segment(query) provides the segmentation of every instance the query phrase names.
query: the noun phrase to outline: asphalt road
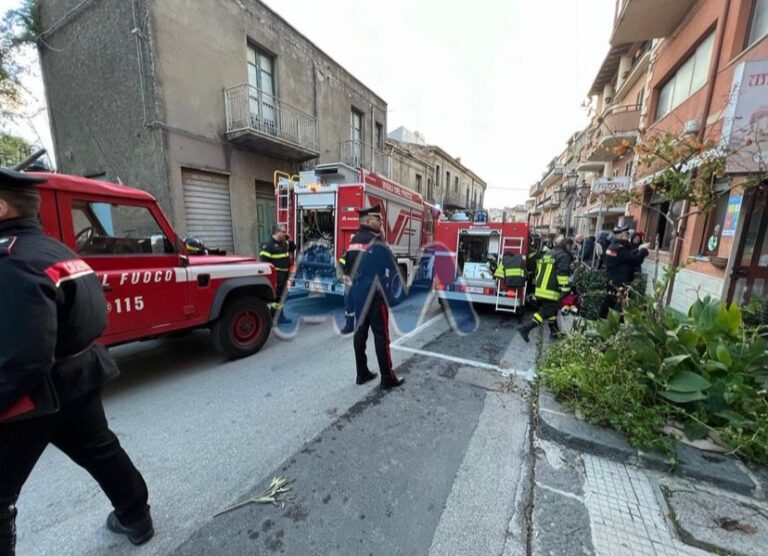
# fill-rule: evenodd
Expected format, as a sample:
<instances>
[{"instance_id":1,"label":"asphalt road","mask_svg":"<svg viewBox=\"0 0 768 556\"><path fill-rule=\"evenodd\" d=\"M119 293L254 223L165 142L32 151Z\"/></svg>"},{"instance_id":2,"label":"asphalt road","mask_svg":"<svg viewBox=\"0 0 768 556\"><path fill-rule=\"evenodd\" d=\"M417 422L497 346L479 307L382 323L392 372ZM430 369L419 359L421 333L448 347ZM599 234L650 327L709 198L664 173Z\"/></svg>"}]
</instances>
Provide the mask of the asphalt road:
<instances>
[{"instance_id":1,"label":"asphalt road","mask_svg":"<svg viewBox=\"0 0 768 556\"><path fill-rule=\"evenodd\" d=\"M340 322L341 299L303 298L290 300L287 310L296 325L275 332L260 353L240 361L225 361L211 348L206 331L183 337L126 346L113 350L124 373L104 393L109 422L149 484L156 538L138 549L103 527L111 506L90 476L51 447L45 452L26 485L19 502L18 554L302 554L519 554L525 550L525 509L530 499L530 413L522 381L505 378L504 374L526 374L533 365L531 349L514 336L513 320L489 312L455 314L469 334L452 332L436 303L429 303L423 291L395 310L393 333L404 333L394 344L393 358L398 371L408 378L403 389L382 393L375 383L355 386L351 338L340 337L333 322ZM283 505L251 505L214 518L216 512L261 492L274 476L285 476L294 481ZM368 354L375 369L372 344Z\"/></svg>"}]
</instances>

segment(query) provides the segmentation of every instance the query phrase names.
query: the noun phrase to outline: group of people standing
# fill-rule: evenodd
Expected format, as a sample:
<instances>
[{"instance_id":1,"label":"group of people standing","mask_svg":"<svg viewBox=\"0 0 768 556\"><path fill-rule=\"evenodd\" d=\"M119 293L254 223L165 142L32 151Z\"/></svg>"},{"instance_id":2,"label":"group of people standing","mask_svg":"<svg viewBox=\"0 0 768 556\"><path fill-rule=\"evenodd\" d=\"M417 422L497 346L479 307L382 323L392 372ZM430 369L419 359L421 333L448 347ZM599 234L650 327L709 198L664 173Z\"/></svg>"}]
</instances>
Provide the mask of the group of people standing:
<instances>
[{"instance_id":1,"label":"group of people standing","mask_svg":"<svg viewBox=\"0 0 768 556\"><path fill-rule=\"evenodd\" d=\"M614 227L612 236L602 232L598 237L577 235L575 239L560 237L554 243L541 245L533 238L529 243L528 265L530 284L537 307L531 320L519 326L517 330L525 342L529 342L531 331L545 323L549 326L551 338L557 338L560 334L557 318L558 311L562 306L571 307L574 295L572 277L574 271L580 264L592 269L604 268L607 276L608 290L601 304L599 316L605 319L610 309L618 309L622 297L626 295L629 286L641 272L642 263L649 254L648 244L644 243L641 231L630 234L629 225Z\"/></svg>"}]
</instances>

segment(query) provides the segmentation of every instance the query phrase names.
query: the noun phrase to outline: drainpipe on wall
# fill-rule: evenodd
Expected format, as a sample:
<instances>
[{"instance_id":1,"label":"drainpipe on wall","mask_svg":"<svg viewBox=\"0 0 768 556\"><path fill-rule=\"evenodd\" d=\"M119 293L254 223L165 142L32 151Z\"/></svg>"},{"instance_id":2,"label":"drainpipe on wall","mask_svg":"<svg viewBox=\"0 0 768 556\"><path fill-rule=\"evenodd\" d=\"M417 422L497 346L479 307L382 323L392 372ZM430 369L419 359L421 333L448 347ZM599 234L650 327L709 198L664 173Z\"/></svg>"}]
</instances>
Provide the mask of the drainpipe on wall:
<instances>
[{"instance_id":1,"label":"drainpipe on wall","mask_svg":"<svg viewBox=\"0 0 768 556\"><path fill-rule=\"evenodd\" d=\"M716 78L719 71L723 40L731 3L731 0L724 0L723 9L719 18L713 50L715 57L714 63L710 65L705 103L702 114L701 123L697 136L698 144L703 141L712 105ZM671 264L674 268L680 263L681 255L681 242L687 228L687 218L680 221L674 243ZM676 277L672 275L667 293L666 304L670 306ZM685 214L689 209L689 202L684 200L681 210L681 214Z\"/></svg>"}]
</instances>

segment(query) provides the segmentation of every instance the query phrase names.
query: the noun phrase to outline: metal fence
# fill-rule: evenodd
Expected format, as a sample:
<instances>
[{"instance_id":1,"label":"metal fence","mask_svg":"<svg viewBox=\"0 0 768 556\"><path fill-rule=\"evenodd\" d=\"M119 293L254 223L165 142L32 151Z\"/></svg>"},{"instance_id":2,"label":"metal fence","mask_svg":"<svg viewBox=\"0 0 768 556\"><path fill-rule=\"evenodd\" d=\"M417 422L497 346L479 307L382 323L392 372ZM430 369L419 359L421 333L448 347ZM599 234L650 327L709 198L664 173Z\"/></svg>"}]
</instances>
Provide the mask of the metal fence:
<instances>
[{"instance_id":1,"label":"metal fence","mask_svg":"<svg viewBox=\"0 0 768 556\"><path fill-rule=\"evenodd\" d=\"M351 166L363 168L386 177L390 177L391 167L391 156L379 150L364 142L351 140L341 142L341 162Z\"/></svg>"},{"instance_id":2,"label":"metal fence","mask_svg":"<svg viewBox=\"0 0 768 556\"><path fill-rule=\"evenodd\" d=\"M227 133L251 130L261 134L273 136L313 151L319 151L317 118L289 104L250 85L245 84L225 90L225 104Z\"/></svg>"}]
</instances>

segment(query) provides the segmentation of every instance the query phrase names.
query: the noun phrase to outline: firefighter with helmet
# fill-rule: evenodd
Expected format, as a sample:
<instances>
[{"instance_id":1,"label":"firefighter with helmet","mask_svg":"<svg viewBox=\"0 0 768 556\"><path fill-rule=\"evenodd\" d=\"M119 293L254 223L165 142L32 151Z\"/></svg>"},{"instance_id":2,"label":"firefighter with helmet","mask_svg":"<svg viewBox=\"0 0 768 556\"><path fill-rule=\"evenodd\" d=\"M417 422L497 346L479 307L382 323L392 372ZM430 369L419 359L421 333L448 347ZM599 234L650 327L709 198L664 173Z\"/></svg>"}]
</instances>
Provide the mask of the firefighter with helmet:
<instances>
[{"instance_id":1,"label":"firefighter with helmet","mask_svg":"<svg viewBox=\"0 0 768 556\"><path fill-rule=\"evenodd\" d=\"M535 297L539 304L539 309L534 314L531 321L520 326L517 329L524 341L529 342L529 335L532 330L546 321L549 325L551 337L555 338L559 333L557 319L559 300L570 291L570 274L573 257L571 253L573 240L569 238L561 238L553 249L541 255L536 261Z\"/></svg>"},{"instance_id":2,"label":"firefighter with helmet","mask_svg":"<svg viewBox=\"0 0 768 556\"><path fill-rule=\"evenodd\" d=\"M279 224L272 225L272 236L266 243L262 245L259 255L260 260L271 263L275 266L277 280L275 296L276 301L270 306L274 312L279 313L277 324L287 324L293 321L284 315L282 299L290 274L291 261L290 260L291 254L295 251L297 246L291 239L287 232L285 225Z\"/></svg>"}]
</instances>

